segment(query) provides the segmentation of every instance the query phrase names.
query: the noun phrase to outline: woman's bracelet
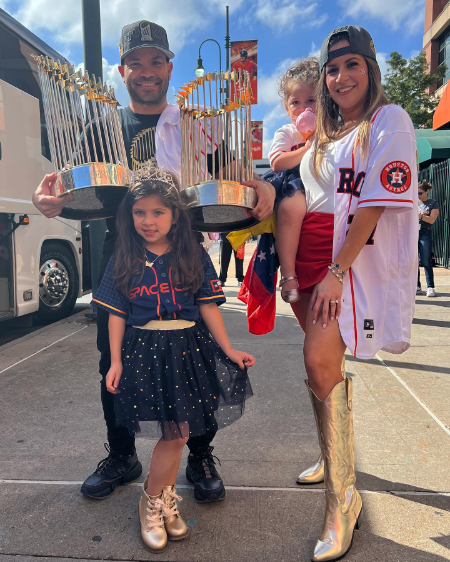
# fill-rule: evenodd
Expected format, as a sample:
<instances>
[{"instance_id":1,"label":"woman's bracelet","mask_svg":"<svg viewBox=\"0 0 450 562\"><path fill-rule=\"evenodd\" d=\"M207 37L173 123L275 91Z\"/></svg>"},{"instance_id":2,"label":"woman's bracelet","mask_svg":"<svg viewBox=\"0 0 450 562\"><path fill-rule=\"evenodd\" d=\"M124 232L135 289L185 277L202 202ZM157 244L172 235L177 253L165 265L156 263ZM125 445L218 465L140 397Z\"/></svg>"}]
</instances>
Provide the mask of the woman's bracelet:
<instances>
[{"instance_id":1,"label":"woman's bracelet","mask_svg":"<svg viewBox=\"0 0 450 562\"><path fill-rule=\"evenodd\" d=\"M338 273L344 277L346 273L346 271L344 270L340 270L339 267L340 267L338 263L333 263L335 262L331 263L330 267L335 269Z\"/></svg>"},{"instance_id":2,"label":"woman's bracelet","mask_svg":"<svg viewBox=\"0 0 450 562\"><path fill-rule=\"evenodd\" d=\"M332 265L329 265L328 268L337 279L343 284L343 276L339 270L333 267L333 263Z\"/></svg>"}]
</instances>

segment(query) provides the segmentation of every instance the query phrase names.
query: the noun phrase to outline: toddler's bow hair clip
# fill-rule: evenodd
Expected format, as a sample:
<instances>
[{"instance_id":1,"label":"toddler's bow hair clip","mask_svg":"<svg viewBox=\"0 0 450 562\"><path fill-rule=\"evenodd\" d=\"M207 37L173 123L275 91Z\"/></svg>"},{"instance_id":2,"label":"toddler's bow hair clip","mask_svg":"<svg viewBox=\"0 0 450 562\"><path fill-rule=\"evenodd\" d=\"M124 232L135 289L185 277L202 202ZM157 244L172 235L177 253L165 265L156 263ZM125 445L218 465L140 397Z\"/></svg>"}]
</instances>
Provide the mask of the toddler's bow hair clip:
<instances>
[{"instance_id":1,"label":"toddler's bow hair clip","mask_svg":"<svg viewBox=\"0 0 450 562\"><path fill-rule=\"evenodd\" d=\"M156 166L149 164L150 165L143 166L137 171L134 174L133 180L131 181L130 188L132 190L140 186L147 181L158 181L164 183L168 186L170 190L174 188L177 192L179 191L175 180L172 174Z\"/></svg>"}]
</instances>

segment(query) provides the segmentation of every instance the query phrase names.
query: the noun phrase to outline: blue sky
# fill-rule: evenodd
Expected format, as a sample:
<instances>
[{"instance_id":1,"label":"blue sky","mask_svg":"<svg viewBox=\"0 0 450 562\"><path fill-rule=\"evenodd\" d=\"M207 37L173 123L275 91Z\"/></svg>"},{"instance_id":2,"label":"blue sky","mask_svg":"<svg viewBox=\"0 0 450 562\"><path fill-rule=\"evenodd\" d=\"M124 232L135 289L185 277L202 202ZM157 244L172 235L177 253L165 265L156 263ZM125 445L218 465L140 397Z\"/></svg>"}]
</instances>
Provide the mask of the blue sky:
<instances>
[{"instance_id":1,"label":"blue sky","mask_svg":"<svg viewBox=\"0 0 450 562\"><path fill-rule=\"evenodd\" d=\"M173 93L181 86L195 77L194 70L197 62L199 45L205 38L214 38L224 45L225 27L225 6L230 5L230 40L259 39L258 65L259 85L258 94L259 104L252 107L252 119L264 121L264 151L266 156L274 133L287 119L277 93L276 77L297 59L316 53L327 34L335 28L348 24L358 24L368 29L373 38L382 72L390 52L397 49L406 59L418 53L422 47L425 0L184 0L101 0L102 36L104 67L104 80L115 87L118 100L124 105L128 105L128 97L117 70L118 57L118 43L122 26L141 19L155 21L167 29L171 49L176 53L168 101L173 102ZM76 65L83 61L81 18L81 0L0 0L0 6ZM206 71L218 70L218 47L209 41L202 48L202 57ZM225 67L225 51L223 47L222 58Z\"/></svg>"}]
</instances>

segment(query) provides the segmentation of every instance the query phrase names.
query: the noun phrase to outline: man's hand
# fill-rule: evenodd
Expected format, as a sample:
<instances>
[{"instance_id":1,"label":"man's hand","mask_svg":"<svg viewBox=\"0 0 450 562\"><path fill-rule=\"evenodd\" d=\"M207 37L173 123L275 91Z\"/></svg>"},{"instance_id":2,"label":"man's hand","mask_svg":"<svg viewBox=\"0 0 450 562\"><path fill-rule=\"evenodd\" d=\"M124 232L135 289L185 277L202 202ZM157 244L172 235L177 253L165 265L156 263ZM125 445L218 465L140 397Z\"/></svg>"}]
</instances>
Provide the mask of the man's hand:
<instances>
[{"instance_id":1,"label":"man's hand","mask_svg":"<svg viewBox=\"0 0 450 562\"><path fill-rule=\"evenodd\" d=\"M258 178L254 180L241 182L246 186L253 187L256 191L258 199L257 206L249 213L253 216L260 222L269 217L273 212L275 197L275 189L271 184Z\"/></svg>"},{"instance_id":2,"label":"man's hand","mask_svg":"<svg viewBox=\"0 0 450 562\"><path fill-rule=\"evenodd\" d=\"M65 205L74 199L72 194L69 194L63 197L56 197L55 194L54 187L56 180L56 173L46 175L35 192L33 194L32 201L35 206L42 214L48 218L53 218L59 215Z\"/></svg>"}]
</instances>

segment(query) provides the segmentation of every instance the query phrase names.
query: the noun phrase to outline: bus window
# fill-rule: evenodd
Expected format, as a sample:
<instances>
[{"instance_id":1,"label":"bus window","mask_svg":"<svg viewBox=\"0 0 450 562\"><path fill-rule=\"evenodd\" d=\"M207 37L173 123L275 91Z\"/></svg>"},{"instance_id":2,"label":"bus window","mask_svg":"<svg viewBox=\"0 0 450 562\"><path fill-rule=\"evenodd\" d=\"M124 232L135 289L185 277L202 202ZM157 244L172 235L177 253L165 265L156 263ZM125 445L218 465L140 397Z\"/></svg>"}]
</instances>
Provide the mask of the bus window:
<instances>
[{"instance_id":1,"label":"bus window","mask_svg":"<svg viewBox=\"0 0 450 562\"><path fill-rule=\"evenodd\" d=\"M39 55L37 51L27 43L23 41L8 29L4 26L0 26L0 78L17 88L33 96L39 100L41 131L41 145L42 155L50 160L50 153L44 112L37 70L37 66L31 56L32 54Z\"/></svg>"}]
</instances>

